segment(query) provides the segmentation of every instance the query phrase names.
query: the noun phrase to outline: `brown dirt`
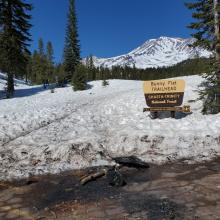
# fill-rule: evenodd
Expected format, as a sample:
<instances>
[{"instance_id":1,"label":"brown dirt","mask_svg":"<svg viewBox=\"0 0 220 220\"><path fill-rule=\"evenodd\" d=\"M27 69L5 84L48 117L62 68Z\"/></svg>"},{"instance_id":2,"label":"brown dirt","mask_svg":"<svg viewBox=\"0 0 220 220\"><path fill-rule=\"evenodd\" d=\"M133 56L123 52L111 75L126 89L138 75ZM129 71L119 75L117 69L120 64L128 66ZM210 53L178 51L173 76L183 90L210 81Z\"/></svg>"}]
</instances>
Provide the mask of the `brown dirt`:
<instances>
[{"instance_id":1,"label":"brown dirt","mask_svg":"<svg viewBox=\"0 0 220 220\"><path fill-rule=\"evenodd\" d=\"M188 165L183 163L169 164L161 166L151 165L150 169L144 170L139 170L126 168L121 171L127 183L126 186L118 188L109 186L105 177L82 186L79 183L79 178L90 170L83 170L66 172L58 175L51 175L36 177L26 180L10 183L0 183L0 220L24 220L29 219L36 220L45 219L74 220L94 220L98 219L113 220L124 220L139 219L148 220L192 219L211 220L220 219L220 159L202 164Z\"/></svg>"}]
</instances>

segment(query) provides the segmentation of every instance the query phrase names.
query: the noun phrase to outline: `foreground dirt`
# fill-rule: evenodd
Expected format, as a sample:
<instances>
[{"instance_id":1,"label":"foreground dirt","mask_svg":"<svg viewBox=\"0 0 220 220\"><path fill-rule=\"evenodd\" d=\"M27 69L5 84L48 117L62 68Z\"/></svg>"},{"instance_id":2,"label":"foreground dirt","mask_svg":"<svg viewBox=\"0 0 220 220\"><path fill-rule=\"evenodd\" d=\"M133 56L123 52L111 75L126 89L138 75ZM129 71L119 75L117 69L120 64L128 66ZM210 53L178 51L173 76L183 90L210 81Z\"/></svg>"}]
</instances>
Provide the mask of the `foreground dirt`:
<instances>
[{"instance_id":1,"label":"foreground dirt","mask_svg":"<svg viewBox=\"0 0 220 220\"><path fill-rule=\"evenodd\" d=\"M78 171L73 171L57 175L50 175L12 183L0 183L0 219L3 220L38 220L42 219L77 220L94 220L98 219L113 220L129 220L134 219L145 220L192 219L211 220L220 219L220 159L207 163L194 165L178 164L169 164L161 166L151 165L151 168L146 170L124 169L122 172L127 182L126 186L119 188L109 186L105 178L90 183L84 186L80 186L79 181L80 177L90 170Z\"/></svg>"}]
</instances>

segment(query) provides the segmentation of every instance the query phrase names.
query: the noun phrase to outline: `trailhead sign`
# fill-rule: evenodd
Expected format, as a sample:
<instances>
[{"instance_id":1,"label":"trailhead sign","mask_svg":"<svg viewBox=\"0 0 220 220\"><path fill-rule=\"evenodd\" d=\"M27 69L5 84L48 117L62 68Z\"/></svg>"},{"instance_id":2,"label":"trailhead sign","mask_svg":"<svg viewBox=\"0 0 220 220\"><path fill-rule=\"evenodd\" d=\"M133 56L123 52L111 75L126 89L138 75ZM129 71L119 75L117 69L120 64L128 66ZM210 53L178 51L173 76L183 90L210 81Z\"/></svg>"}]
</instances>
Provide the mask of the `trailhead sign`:
<instances>
[{"instance_id":1,"label":"trailhead sign","mask_svg":"<svg viewBox=\"0 0 220 220\"><path fill-rule=\"evenodd\" d=\"M182 105L183 101L185 86L185 81L180 79L176 79L178 80L161 80L145 81L143 86L146 102L149 107L177 107Z\"/></svg>"}]
</instances>

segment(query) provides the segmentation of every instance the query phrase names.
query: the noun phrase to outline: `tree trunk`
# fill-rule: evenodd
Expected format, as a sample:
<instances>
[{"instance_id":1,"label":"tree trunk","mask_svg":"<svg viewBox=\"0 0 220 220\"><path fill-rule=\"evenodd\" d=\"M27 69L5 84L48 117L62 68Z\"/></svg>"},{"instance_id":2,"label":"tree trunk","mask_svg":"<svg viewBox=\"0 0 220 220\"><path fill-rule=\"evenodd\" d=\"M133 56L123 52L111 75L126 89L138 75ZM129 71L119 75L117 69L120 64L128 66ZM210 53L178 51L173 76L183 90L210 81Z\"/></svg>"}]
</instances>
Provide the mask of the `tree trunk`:
<instances>
[{"instance_id":1,"label":"tree trunk","mask_svg":"<svg viewBox=\"0 0 220 220\"><path fill-rule=\"evenodd\" d=\"M213 0L214 4L214 18L215 22L214 20L215 24L215 36L217 43L216 41L215 50L215 57L218 62L220 59L220 37L219 22L219 17L218 10L219 0Z\"/></svg>"},{"instance_id":2,"label":"tree trunk","mask_svg":"<svg viewBox=\"0 0 220 220\"><path fill-rule=\"evenodd\" d=\"M13 96L14 92L14 79L13 74L9 73L8 72L7 87L7 98L9 98Z\"/></svg>"},{"instance_id":3,"label":"tree trunk","mask_svg":"<svg viewBox=\"0 0 220 220\"><path fill-rule=\"evenodd\" d=\"M217 107L220 111L220 107L217 105L220 105L220 91L219 93L220 87L220 38L219 17L218 8L219 4L219 0L213 0L214 10L214 15L215 37L216 41L215 46L215 51L216 67L216 73L217 87L215 96Z\"/></svg>"}]
</instances>

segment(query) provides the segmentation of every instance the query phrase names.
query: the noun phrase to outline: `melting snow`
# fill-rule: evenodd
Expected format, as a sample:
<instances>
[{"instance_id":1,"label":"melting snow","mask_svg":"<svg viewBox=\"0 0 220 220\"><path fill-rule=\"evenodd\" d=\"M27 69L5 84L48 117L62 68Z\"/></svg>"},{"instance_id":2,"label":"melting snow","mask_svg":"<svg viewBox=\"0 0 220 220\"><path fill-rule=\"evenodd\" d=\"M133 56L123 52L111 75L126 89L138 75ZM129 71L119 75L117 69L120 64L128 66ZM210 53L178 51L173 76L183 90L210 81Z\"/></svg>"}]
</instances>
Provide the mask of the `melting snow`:
<instances>
[{"instance_id":1,"label":"melting snow","mask_svg":"<svg viewBox=\"0 0 220 220\"><path fill-rule=\"evenodd\" d=\"M16 97L8 100L4 99L0 100L0 179L24 178L31 175L47 173L57 173L64 170L80 168L91 166L111 163L111 156L135 155L146 161L159 164L183 159L190 163L198 161L209 160L220 155L220 115L214 115L204 116L200 113L202 104L200 101L191 102L197 99L198 95L196 91L198 85L203 79L198 76L182 77L187 81L187 86L184 99L184 104L190 104L193 113L185 117L179 113L176 120L165 116L161 119L152 120L147 113L143 113L143 107L146 107L141 81L111 80L109 86L104 89L101 85L101 81L91 82L92 88L86 91L74 92L71 87L55 89L55 94L38 86L32 87L18 83Z\"/></svg>"}]
</instances>

